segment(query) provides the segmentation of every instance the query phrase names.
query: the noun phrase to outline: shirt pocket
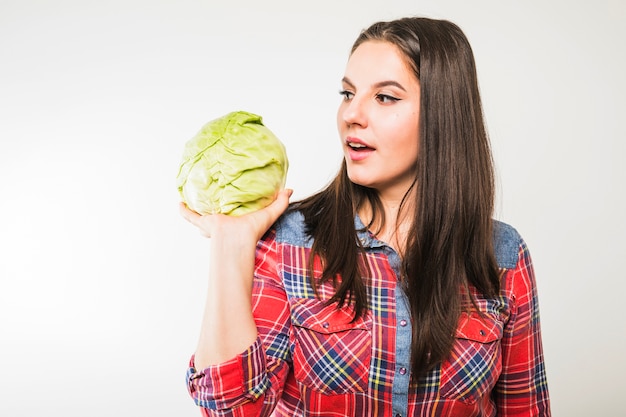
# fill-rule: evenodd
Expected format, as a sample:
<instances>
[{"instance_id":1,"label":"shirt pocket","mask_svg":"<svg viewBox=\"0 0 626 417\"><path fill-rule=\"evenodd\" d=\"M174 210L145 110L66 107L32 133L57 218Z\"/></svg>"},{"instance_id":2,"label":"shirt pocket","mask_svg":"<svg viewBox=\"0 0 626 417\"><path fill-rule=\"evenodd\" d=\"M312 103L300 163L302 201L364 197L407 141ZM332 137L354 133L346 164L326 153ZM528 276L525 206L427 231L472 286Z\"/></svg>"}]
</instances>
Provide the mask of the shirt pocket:
<instances>
[{"instance_id":1,"label":"shirt pocket","mask_svg":"<svg viewBox=\"0 0 626 417\"><path fill-rule=\"evenodd\" d=\"M461 401L465 403L473 403L493 389L502 369L500 341L503 333L503 325L491 316L487 315L481 315L476 312L463 312L460 317L456 333L456 338L450 356L441 363L440 384L440 395L444 398Z\"/></svg>"},{"instance_id":2,"label":"shirt pocket","mask_svg":"<svg viewBox=\"0 0 626 417\"><path fill-rule=\"evenodd\" d=\"M372 346L371 321L370 316L352 321L354 313L350 307L338 309L336 303L328 305L317 299L297 299L292 301L292 310L291 315L294 332L293 337L293 358L294 376L299 383L325 394L343 394L366 391L368 385Z\"/></svg>"}]
</instances>

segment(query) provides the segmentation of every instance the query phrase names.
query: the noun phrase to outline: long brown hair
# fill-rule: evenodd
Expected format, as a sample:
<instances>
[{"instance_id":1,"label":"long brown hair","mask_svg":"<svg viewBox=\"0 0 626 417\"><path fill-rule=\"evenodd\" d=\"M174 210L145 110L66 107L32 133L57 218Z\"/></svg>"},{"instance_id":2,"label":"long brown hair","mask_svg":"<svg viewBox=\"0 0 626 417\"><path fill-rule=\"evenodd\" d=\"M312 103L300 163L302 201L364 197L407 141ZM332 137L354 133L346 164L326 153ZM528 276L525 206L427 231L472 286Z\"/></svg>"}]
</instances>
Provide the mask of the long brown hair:
<instances>
[{"instance_id":1,"label":"long brown hair","mask_svg":"<svg viewBox=\"0 0 626 417\"><path fill-rule=\"evenodd\" d=\"M460 28L449 21L412 17L374 24L362 32L353 45L352 52L366 41L389 41L401 50L420 83L419 155L415 169L415 201L410 202L416 209L405 247L400 278L409 299L413 323L412 352L412 368L415 379L422 375L448 356L452 347L460 313L474 302L463 292L470 284L486 297L496 297L499 287L499 277L492 240L492 218L494 199L494 181L492 157L484 122L473 53L468 41ZM330 280L335 286L336 292L331 302L353 303L357 317L367 311L367 288L363 277L368 274L359 259L364 253L358 242L353 219L359 208L368 201L379 224L385 221L381 203L376 191L353 183L349 179L344 161L337 176L326 188L295 205L304 215L308 233L314 238L312 252L323 260L324 269L322 277L310 277L313 287Z\"/></svg>"}]
</instances>

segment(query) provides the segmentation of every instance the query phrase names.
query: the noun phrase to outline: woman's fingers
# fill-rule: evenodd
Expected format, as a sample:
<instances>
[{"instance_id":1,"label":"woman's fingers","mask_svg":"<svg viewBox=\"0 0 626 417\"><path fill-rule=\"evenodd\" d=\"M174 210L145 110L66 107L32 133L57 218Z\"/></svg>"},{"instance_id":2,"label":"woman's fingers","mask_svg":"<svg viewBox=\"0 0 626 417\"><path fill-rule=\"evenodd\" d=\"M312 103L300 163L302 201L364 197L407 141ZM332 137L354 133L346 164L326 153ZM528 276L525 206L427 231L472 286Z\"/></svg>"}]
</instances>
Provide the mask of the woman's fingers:
<instances>
[{"instance_id":1,"label":"woman's fingers","mask_svg":"<svg viewBox=\"0 0 626 417\"><path fill-rule=\"evenodd\" d=\"M181 216L191 223L195 225L196 225L197 221L201 216L200 214L188 208L186 204L184 202L180 202L179 205L179 209Z\"/></svg>"},{"instance_id":2,"label":"woman's fingers","mask_svg":"<svg viewBox=\"0 0 626 417\"><path fill-rule=\"evenodd\" d=\"M188 208L184 202L179 202L179 211L182 217L189 222L195 226L200 230L201 234L207 237L211 237L211 233L210 229L209 218L211 216L204 216Z\"/></svg>"},{"instance_id":3,"label":"woman's fingers","mask_svg":"<svg viewBox=\"0 0 626 417\"><path fill-rule=\"evenodd\" d=\"M291 189L280 190L273 202L265 208L239 217L222 215L218 214L212 215L202 215L188 208L186 204L182 202L178 205L181 216L198 228L203 235L207 237L211 237L213 227L221 231L225 227L234 232L236 228L243 232L242 228L247 228L258 240L286 209L289 203L289 199L293 192Z\"/></svg>"}]
</instances>

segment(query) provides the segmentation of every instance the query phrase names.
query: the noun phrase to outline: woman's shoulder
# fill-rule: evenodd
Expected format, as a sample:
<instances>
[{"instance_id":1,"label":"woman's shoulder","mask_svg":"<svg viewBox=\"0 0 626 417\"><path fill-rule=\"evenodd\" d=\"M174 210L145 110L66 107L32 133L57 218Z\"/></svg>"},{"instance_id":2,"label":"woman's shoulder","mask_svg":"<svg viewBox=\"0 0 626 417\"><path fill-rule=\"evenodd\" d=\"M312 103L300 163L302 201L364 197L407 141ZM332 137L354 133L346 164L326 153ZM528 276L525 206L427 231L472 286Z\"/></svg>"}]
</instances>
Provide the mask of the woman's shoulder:
<instances>
[{"instance_id":1,"label":"woman's shoulder","mask_svg":"<svg viewBox=\"0 0 626 417\"><path fill-rule=\"evenodd\" d=\"M497 263L500 268L512 269L517 265L520 247L525 244L521 236L515 228L508 224L500 221L494 220L493 234L494 236L494 249Z\"/></svg>"},{"instance_id":2,"label":"woman's shoulder","mask_svg":"<svg viewBox=\"0 0 626 417\"><path fill-rule=\"evenodd\" d=\"M277 221L274 226L276 233L276 240L280 243L285 243L297 246L311 247L312 241L306 230L306 225L304 217L301 211L294 209L288 209Z\"/></svg>"}]
</instances>

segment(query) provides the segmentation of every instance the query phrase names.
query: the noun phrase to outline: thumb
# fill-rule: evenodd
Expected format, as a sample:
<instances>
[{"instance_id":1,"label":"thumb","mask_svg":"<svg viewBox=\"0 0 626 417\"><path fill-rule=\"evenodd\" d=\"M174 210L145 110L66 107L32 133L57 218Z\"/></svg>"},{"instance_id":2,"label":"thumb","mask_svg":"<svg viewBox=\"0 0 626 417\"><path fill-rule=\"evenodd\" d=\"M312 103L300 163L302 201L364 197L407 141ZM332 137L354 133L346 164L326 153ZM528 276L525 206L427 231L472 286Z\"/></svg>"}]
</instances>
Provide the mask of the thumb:
<instances>
[{"instance_id":1,"label":"thumb","mask_svg":"<svg viewBox=\"0 0 626 417\"><path fill-rule=\"evenodd\" d=\"M284 189L279 191L274 201L269 205L262 210L267 216L267 227L274 223L287 208L289 204L289 199L293 192L293 190L289 189Z\"/></svg>"},{"instance_id":2,"label":"thumb","mask_svg":"<svg viewBox=\"0 0 626 417\"><path fill-rule=\"evenodd\" d=\"M289 204L289 199L293 193L293 189L283 189L277 194L276 198L270 205L271 211L273 215L272 217L278 218L281 214L285 211Z\"/></svg>"}]
</instances>

